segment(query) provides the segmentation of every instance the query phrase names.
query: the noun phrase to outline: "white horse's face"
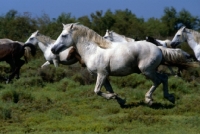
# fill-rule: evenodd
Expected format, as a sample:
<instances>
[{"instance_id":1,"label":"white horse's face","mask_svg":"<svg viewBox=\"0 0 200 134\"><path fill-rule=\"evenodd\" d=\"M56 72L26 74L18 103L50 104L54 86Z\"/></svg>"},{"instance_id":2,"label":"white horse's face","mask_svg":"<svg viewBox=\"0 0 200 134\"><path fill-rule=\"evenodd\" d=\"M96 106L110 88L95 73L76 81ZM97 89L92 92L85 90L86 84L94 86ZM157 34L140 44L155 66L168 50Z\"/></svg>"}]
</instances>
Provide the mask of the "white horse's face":
<instances>
[{"instance_id":1,"label":"white horse's face","mask_svg":"<svg viewBox=\"0 0 200 134\"><path fill-rule=\"evenodd\" d=\"M73 24L69 25L69 24L64 25L66 24L63 24L63 30L61 34L59 36L55 42L53 47L51 48L53 49L51 49L54 54L58 54L60 52L64 49L69 48L71 45L72 47L72 42L73 42L72 38L73 28Z\"/></svg>"},{"instance_id":2,"label":"white horse's face","mask_svg":"<svg viewBox=\"0 0 200 134\"><path fill-rule=\"evenodd\" d=\"M38 41L36 37L39 31L37 31L33 33L32 34L27 40L25 43L26 45L26 43L30 43L34 45L35 45L39 42Z\"/></svg>"},{"instance_id":3,"label":"white horse's face","mask_svg":"<svg viewBox=\"0 0 200 134\"><path fill-rule=\"evenodd\" d=\"M112 31L107 30L106 33L103 38L110 41L113 41L113 36Z\"/></svg>"},{"instance_id":4,"label":"white horse's face","mask_svg":"<svg viewBox=\"0 0 200 134\"><path fill-rule=\"evenodd\" d=\"M173 48L177 47L180 43L187 41L186 40L183 35L183 33L185 29L185 27L182 27L182 28L178 30L178 31L175 35L171 42L171 47Z\"/></svg>"}]
</instances>

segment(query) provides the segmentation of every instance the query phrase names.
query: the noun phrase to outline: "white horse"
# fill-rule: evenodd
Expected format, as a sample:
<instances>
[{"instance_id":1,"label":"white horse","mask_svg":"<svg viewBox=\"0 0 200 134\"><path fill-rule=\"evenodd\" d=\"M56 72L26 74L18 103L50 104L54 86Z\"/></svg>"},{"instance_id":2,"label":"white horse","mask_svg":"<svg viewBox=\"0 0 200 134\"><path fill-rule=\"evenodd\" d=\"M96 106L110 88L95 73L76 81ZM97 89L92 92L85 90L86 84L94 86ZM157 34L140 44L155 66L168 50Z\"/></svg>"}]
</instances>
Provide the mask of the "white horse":
<instances>
[{"instance_id":1,"label":"white horse","mask_svg":"<svg viewBox=\"0 0 200 134\"><path fill-rule=\"evenodd\" d=\"M181 43L183 42L187 42L190 47L193 51L197 60L200 61L200 33L191 29L185 28L187 27L183 27L179 29L172 40L171 45L172 47L176 47L177 46Z\"/></svg>"},{"instance_id":2,"label":"white horse","mask_svg":"<svg viewBox=\"0 0 200 134\"><path fill-rule=\"evenodd\" d=\"M156 88L162 83L163 87L164 97L168 100L173 103L175 102L175 98L173 94L168 94L168 79L167 75L156 72L158 66L163 62L171 62L173 56L174 60L177 52L173 49L165 48L164 47L160 48L153 44L146 41L141 41L124 43L120 42L113 42L106 40L102 37L92 30L82 25L79 25L75 23L63 25L63 30L57 39L51 51L56 54L60 52L60 48L73 46L75 47L85 63L88 70L91 74L97 74L97 78L95 87L94 92L99 95L107 99L117 99L120 105L124 104L118 96L114 92L108 80L108 76L125 76L134 73L142 73L153 82L153 85L145 95L145 102L150 105L153 103L152 95ZM101 92L101 87L104 86L108 93ZM176 58L176 62L181 61L185 58L182 55L182 59Z\"/></svg>"},{"instance_id":3,"label":"white horse","mask_svg":"<svg viewBox=\"0 0 200 134\"><path fill-rule=\"evenodd\" d=\"M42 68L49 65L50 64L54 64L55 67L58 67L59 63L63 64L64 65L70 65L75 63L79 60L80 62L80 56L77 55L76 51L73 47L69 47L69 48L62 51L57 55L53 54L51 51L51 49L55 40L54 40L47 36L43 35L37 30L36 32L32 33L32 34L27 40L25 43L31 43L35 45L38 44L39 47L43 53L46 60L46 62L41 66Z\"/></svg>"},{"instance_id":4,"label":"white horse","mask_svg":"<svg viewBox=\"0 0 200 134\"><path fill-rule=\"evenodd\" d=\"M123 35L118 34L118 33L112 31L106 30L106 32L103 38L104 38L113 42L132 42L133 41L134 43L135 39L130 38Z\"/></svg>"}]
</instances>

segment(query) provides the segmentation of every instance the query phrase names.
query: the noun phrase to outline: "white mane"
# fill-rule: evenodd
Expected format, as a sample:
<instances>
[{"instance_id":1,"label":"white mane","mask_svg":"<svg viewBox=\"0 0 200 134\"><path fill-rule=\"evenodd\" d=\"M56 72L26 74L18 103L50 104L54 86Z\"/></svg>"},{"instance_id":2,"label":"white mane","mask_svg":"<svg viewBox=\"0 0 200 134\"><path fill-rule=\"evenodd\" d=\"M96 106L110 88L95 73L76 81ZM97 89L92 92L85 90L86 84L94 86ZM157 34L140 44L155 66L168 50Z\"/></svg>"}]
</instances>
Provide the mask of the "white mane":
<instances>
[{"instance_id":1,"label":"white mane","mask_svg":"<svg viewBox=\"0 0 200 134\"><path fill-rule=\"evenodd\" d=\"M110 41L106 40L101 36L95 32L91 29L89 29L89 28L82 25L79 25L75 23L74 26L74 31L75 31L73 35L73 37L76 41L77 37L83 36L82 37L84 38L81 38L83 42L90 40L91 41L96 43L99 47L104 48L109 48L111 43Z\"/></svg>"},{"instance_id":2,"label":"white mane","mask_svg":"<svg viewBox=\"0 0 200 134\"><path fill-rule=\"evenodd\" d=\"M193 36L196 43L197 42L200 46L200 33L191 29L189 29L185 28L186 32L190 32Z\"/></svg>"},{"instance_id":3,"label":"white mane","mask_svg":"<svg viewBox=\"0 0 200 134\"><path fill-rule=\"evenodd\" d=\"M56 41L52 39L48 36L43 35L39 33L38 33L36 37L38 40L38 41L43 43L44 44L52 44Z\"/></svg>"}]
</instances>

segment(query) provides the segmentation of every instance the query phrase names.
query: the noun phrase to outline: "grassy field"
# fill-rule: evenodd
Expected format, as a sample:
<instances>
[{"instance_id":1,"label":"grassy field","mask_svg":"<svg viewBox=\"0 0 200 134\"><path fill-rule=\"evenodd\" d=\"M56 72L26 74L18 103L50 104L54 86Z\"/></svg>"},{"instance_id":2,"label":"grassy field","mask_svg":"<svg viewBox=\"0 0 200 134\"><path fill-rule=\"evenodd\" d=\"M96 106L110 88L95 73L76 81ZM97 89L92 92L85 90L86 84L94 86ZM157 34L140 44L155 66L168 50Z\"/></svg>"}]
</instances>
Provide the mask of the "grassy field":
<instances>
[{"instance_id":1,"label":"grassy field","mask_svg":"<svg viewBox=\"0 0 200 134\"><path fill-rule=\"evenodd\" d=\"M40 69L40 67L44 62L43 56L38 56L22 67L21 72L21 76L19 80L14 79L11 84L5 84L5 81L1 80L0 87L0 133L11 134L21 134L25 133L42 134L52 133L55 134L95 134L99 133L120 134L131 134L135 133L142 134L173 134L196 134L200 132L200 97L199 70L193 70L185 73L183 78L171 76L169 78L169 92L174 93L176 97L176 101L175 105L163 98L162 84L160 85L153 95L154 99L154 103L151 107L144 104L144 96L150 87L151 85L151 81L145 79L145 77L141 75L135 74L124 77L109 77L110 80L115 92L119 94L122 98L126 99L126 105L122 107L114 100L106 100L94 94L93 90L95 82L95 78L77 64L70 66L61 66L55 69L53 65L44 69ZM0 70L1 76L6 76L6 71L8 71L9 67L6 63L2 62L0 65Z\"/></svg>"}]
</instances>

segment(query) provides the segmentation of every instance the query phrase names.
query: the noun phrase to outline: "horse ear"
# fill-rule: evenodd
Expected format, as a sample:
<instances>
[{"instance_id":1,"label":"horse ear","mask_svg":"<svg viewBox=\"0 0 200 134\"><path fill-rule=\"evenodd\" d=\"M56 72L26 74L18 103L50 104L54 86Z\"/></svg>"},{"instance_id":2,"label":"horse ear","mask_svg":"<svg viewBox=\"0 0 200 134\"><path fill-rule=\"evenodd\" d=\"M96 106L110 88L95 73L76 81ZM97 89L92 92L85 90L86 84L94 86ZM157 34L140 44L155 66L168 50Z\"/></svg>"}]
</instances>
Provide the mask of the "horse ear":
<instances>
[{"instance_id":1,"label":"horse ear","mask_svg":"<svg viewBox=\"0 0 200 134\"><path fill-rule=\"evenodd\" d=\"M74 26L74 24L71 24L70 29L71 30L73 30Z\"/></svg>"},{"instance_id":2,"label":"horse ear","mask_svg":"<svg viewBox=\"0 0 200 134\"><path fill-rule=\"evenodd\" d=\"M183 31L186 27L187 26L182 26L181 28Z\"/></svg>"}]
</instances>

